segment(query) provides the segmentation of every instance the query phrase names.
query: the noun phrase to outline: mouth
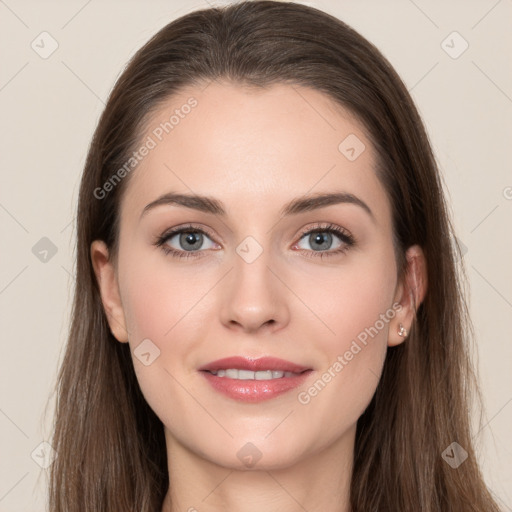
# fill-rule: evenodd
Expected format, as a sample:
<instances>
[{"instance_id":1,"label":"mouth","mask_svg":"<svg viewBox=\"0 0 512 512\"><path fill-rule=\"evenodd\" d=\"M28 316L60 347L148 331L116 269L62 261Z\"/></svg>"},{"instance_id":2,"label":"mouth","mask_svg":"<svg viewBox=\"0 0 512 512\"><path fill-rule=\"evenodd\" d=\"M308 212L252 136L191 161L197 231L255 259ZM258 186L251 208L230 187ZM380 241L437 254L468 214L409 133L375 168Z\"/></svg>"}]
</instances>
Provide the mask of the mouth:
<instances>
[{"instance_id":1,"label":"mouth","mask_svg":"<svg viewBox=\"0 0 512 512\"><path fill-rule=\"evenodd\" d=\"M211 374L221 378L225 377L240 380L269 380L292 377L300 374L287 371L271 370L255 371L240 369L218 369L220 370L210 372Z\"/></svg>"},{"instance_id":2,"label":"mouth","mask_svg":"<svg viewBox=\"0 0 512 512\"><path fill-rule=\"evenodd\" d=\"M232 399L245 402L258 402L279 396L301 385L313 371L313 369L280 359L267 357L256 359L245 358L236 356L215 361L199 368L200 373L204 376L214 390Z\"/></svg>"}]
</instances>

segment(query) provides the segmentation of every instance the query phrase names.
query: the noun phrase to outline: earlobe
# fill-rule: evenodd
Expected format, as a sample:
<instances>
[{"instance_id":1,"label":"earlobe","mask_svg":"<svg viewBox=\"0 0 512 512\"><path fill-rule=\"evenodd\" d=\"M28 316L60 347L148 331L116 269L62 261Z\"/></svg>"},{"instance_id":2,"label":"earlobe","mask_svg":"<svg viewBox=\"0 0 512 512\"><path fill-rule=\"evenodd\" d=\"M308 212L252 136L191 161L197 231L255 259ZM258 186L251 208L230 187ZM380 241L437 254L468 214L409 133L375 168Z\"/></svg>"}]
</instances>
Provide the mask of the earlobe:
<instances>
[{"instance_id":1,"label":"earlobe","mask_svg":"<svg viewBox=\"0 0 512 512\"><path fill-rule=\"evenodd\" d=\"M103 307L112 333L119 342L128 342L128 335L126 327L126 323L123 309L114 265L109 258L109 252L108 248L104 242L100 240L95 240L91 245L90 254L93 267L100 291Z\"/></svg>"},{"instance_id":2,"label":"earlobe","mask_svg":"<svg viewBox=\"0 0 512 512\"><path fill-rule=\"evenodd\" d=\"M421 246L415 245L409 248L406 253L406 258L407 266L403 277L396 290L395 297L395 303L398 303L401 307L391 322L388 337L388 346L395 346L405 341L414 321L417 310L424 299L427 289L427 274L426 259Z\"/></svg>"}]
</instances>

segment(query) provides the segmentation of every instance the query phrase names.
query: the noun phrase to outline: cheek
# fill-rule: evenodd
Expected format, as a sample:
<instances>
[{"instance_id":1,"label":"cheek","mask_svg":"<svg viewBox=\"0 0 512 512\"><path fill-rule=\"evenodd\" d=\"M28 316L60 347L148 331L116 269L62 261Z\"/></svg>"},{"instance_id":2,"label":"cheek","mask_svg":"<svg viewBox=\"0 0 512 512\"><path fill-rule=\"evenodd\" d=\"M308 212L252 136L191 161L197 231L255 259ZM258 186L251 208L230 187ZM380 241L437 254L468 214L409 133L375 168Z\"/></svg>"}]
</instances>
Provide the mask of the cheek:
<instances>
[{"instance_id":1,"label":"cheek","mask_svg":"<svg viewBox=\"0 0 512 512\"><path fill-rule=\"evenodd\" d=\"M323 286L314 288L302 281L304 288L297 293L307 297L307 304L318 316L323 323L318 323L318 330L324 333L315 338L316 349L322 354L322 366L318 372L317 379L296 398L309 413L310 417L330 417L324 425L325 440L353 424L365 410L372 398L378 384L387 349L387 339L390 321L395 316L397 308L392 306L396 282L394 257L391 251L380 258L354 258L354 263L336 272L331 271L326 278L315 282L324 282Z\"/></svg>"},{"instance_id":2,"label":"cheek","mask_svg":"<svg viewBox=\"0 0 512 512\"><path fill-rule=\"evenodd\" d=\"M318 337L318 343L323 343L323 351L331 356L349 345L351 341L376 324L379 332L374 339L381 339L386 337L390 317L394 317L395 311L392 307L396 284L396 277L394 256L391 248L377 256L373 255L354 254L338 268L319 268L305 277L294 277L294 291L301 297L305 298L305 303L317 318L318 332L322 331L322 335ZM383 325L381 317L388 313Z\"/></svg>"},{"instance_id":3,"label":"cheek","mask_svg":"<svg viewBox=\"0 0 512 512\"><path fill-rule=\"evenodd\" d=\"M146 253L145 260L133 258L125 268L125 285L123 291L123 306L130 335L129 340L135 372L140 388L147 402L164 424L174 431L186 431L179 414L171 414L176 411L191 411L190 393L196 396L195 382L189 380L192 370L190 355L199 340L205 336L200 334L204 326L201 322L201 298L213 284L208 285L204 280L199 280L196 272L184 272L176 266L172 267L164 258L153 258ZM138 354L149 352L150 363L146 365ZM202 411L198 409L193 412L201 418ZM137 348L145 346L144 352Z\"/></svg>"},{"instance_id":4,"label":"cheek","mask_svg":"<svg viewBox=\"0 0 512 512\"><path fill-rule=\"evenodd\" d=\"M196 360L194 358L201 346L201 342L207 341L206 325L204 320L208 314L209 294L215 286L218 276L212 269L205 269L200 272L192 265L180 264L170 261L170 257L163 256L156 251L140 250L138 256L136 247L131 253L131 257L120 265L120 280L123 285L122 289L123 307L129 333L129 341L134 363L134 367L141 389L154 410L158 410L165 394L167 403L172 395L177 401L184 394L178 382L182 382L184 377L188 379L195 371ZM147 347L153 359L153 353L157 356L151 364L146 366L136 357L143 346Z\"/></svg>"},{"instance_id":5,"label":"cheek","mask_svg":"<svg viewBox=\"0 0 512 512\"><path fill-rule=\"evenodd\" d=\"M152 339L156 345L160 345L173 337L183 324L190 324L188 315L201 307L199 301L201 297L208 289L204 274L202 280L197 272L186 270L185 266L178 265L160 254L156 250L151 253L141 251L139 259L134 253L130 260L125 262L124 273L120 280L125 284L122 291L123 299L123 307L129 331L132 336L131 342L135 343L145 338Z\"/></svg>"}]
</instances>

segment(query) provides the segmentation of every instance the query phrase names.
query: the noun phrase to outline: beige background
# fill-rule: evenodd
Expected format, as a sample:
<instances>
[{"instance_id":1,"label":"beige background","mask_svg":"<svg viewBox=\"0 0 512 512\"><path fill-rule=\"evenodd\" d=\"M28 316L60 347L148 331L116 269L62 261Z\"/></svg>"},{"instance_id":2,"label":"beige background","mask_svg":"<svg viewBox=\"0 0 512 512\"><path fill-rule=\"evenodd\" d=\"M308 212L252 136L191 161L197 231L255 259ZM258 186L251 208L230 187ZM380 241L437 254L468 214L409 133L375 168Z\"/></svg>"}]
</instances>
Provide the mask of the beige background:
<instances>
[{"instance_id":1,"label":"beige background","mask_svg":"<svg viewBox=\"0 0 512 512\"><path fill-rule=\"evenodd\" d=\"M207 1L77 1L57 2L0 0L0 57L1 159L0 218L2 243L0 273L0 307L2 323L2 345L0 365L0 512L44 511L46 472L36 462L48 460L48 448L39 444L49 439L52 404L45 422L43 413L65 342L73 282L74 213L80 176L89 142L109 91L130 56L152 35L171 20L194 9L207 7ZM320 0L308 3L341 18L374 43L393 64L409 88L425 120L449 193L459 239L467 250L464 259L470 280L472 313L478 349L477 363L487 411L483 430L475 433L484 476L504 511L512 511L512 327L512 236L512 153L512 0L449 1L403 0L390 1ZM58 251L43 263L31 250L42 237L48 237ZM45 60L30 47L33 40L42 52L41 37L45 37L45 50L51 49L49 36L37 36L45 30L58 42L58 49ZM451 36L441 44L455 30L470 46L457 58L450 57L463 48L464 40Z\"/></svg>"}]
</instances>

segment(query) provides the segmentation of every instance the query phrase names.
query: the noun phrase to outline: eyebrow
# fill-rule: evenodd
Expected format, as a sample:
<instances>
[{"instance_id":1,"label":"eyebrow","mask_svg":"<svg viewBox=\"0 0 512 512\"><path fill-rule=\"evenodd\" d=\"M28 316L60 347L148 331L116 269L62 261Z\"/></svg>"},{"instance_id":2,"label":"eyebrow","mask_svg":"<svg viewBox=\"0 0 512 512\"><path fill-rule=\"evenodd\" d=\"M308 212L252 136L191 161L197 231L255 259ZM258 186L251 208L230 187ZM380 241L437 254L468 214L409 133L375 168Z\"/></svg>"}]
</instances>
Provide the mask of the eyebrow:
<instances>
[{"instance_id":1,"label":"eyebrow","mask_svg":"<svg viewBox=\"0 0 512 512\"><path fill-rule=\"evenodd\" d=\"M284 217L303 213L329 206L337 204L352 204L361 207L375 221L374 214L368 205L362 200L353 194L344 192L338 192L336 193L325 193L299 197L294 199L285 205L280 211L280 216ZM177 205L222 217L226 217L226 212L221 201L209 196L169 192L159 197L147 205L146 205L141 214L140 218L153 209L162 205Z\"/></svg>"}]
</instances>

